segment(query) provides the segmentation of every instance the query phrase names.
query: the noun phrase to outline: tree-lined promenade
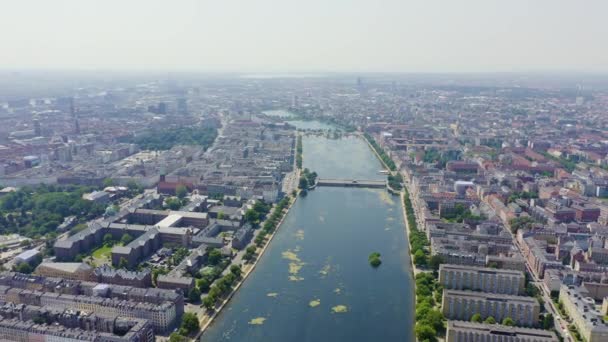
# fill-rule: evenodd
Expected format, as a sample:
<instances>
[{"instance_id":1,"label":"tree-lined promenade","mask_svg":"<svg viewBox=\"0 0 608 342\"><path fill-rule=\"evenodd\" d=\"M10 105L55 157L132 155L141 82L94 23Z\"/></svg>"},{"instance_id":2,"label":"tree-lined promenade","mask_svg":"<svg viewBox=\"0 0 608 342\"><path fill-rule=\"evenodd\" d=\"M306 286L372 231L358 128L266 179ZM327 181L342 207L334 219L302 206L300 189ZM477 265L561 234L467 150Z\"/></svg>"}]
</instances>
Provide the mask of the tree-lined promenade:
<instances>
[{"instance_id":1,"label":"tree-lined promenade","mask_svg":"<svg viewBox=\"0 0 608 342\"><path fill-rule=\"evenodd\" d=\"M416 321L415 330L416 336L419 341L436 341L438 337L445 335L445 318L440 310L440 306L443 290L437 279L437 272L439 265L442 261L440 257L434 256L430 256L430 244L428 239L423 231L419 230L417 224L408 189L404 186L403 195L403 203L405 215L406 226L408 231L410 246L410 253L412 258L415 277L416 311L415 315Z\"/></svg>"},{"instance_id":2,"label":"tree-lined promenade","mask_svg":"<svg viewBox=\"0 0 608 342\"><path fill-rule=\"evenodd\" d=\"M375 152L379 157L383 164L391 171L396 171L396 165L392 159L388 155L384 150L375 140L370 134L364 133L364 137L366 140L372 147Z\"/></svg>"}]
</instances>

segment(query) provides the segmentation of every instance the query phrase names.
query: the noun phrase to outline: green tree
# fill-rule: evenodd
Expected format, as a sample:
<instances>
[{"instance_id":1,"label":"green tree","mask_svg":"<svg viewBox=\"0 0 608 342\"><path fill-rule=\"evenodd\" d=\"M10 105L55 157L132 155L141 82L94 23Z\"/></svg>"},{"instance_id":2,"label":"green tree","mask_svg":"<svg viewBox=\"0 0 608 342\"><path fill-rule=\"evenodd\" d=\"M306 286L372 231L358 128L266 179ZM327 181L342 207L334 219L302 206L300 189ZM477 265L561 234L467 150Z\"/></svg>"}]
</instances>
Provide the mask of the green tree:
<instances>
[{"instance_id":1,"label":"green tree","mask_svg":"<svg viewBox=\"0 0 608 342\"><path fill-rule=\"evenodd\" d=\"M115 183L113 179L111 178L106 178L103 180L103 184L104 188L107 187L113 186Z\"/></svg>"},{"instance_id":2,"label":"green tree","mask_svg":"<svg viewBox=\"0 0 608 342\"><path fill-rule=\"evenodd\" d=\"M16 266L15 270L20 273L29 274L33 271L32 267L26 262L21 262Z\"/></svg>"},{"instance_id":3,"label":"green tree","mask_svg":"<svg viewBox=\"0 0 608 342\"><path fill-rule=\"evenodd\" d=\"M414 263L417 265L421 266L426 265L427 261L427 258L425 254L422 249L419 249L415 252L414 257Z\"/></svg>"},{"instance_id":4,"label":"green tree","mask_svg":"<svg viewBox=\"0 0 608 342\"><path fill-rule=\"evenodd\" d=\"M510 326L514 326L515 324L515 323L512 318L508 317L505 317L502 322L502 325Z\"/></svg>"},{"instance_id":5,"label":"green tree","mask_svg":"<svg viewBox=\"0 0 608 342\"><path fill-rule=\"evenodd\" d=\"M240 277L242 271L240 267L237 265L231 265L230 270L230 272L236 276L237 278Z\"/></svg>"},{"instance_id":6,"label":"green tree","mask_svg":"<svg viewBox=\"0 0 608 342\"><path fill-rule=\"evenodd\" d=\"M138 194L143 192L143 188L140 184L133 180L130 180L127 184L127 188L128 188L131 194L129 195L133 196L134 194Z\"/></svg>"},{"instance_id":7,"label":"green tree","mask_svg":"<svg viewBox=\"0 0 608 342\"><path fill-rule=\"evenodd\" d=\"M554 317L551 313L547 313L543 318L542 325L543 329L549 330L554 327L555 323L554 322Z\"/></svg>"},{"instance_id":8,"label":"green tree","mask_svg":"<svg viewBox=\"0 0 608 342\"><path fill-rule=\"evenodd\" d=\"M210 286L210 282L207 278L197 279L197 286L200 292L206 292L209 290Z\"/></svg>"},{"instance_id":9,"label":"green tree","mask_svg":"<svg viewBox=\"0 0 608 342\"><path fill-rule=\"evenodd\" d=\"M492 316L487 317L484 321L484 323L489 324L496 324L496 321L494 317Z\"/></svg>"},{"instance_id":10,"label":"green tree","mask_svg":"<svg viewBox=\"0 0 608 342\"><path fill-rule=\"evenodd\" d=\"M129 264L128 263L127 259L126 259L123 257L121 257L119 261L118 268L123 269L127 269Z\"/></svg>"},{"instance_id":11,"label":"green tree","mask_svg":"<svg viewBox=\"0 0 608 342\"><path fill-rule=\"evenodd\" d=\"M243 258L248 261L253 259L255 255L257 248L254 246L249 246L246 250L246 252Z\"/></svg>"},{"instance_id":12,"label":"green tree","mask_svg":"<svg viewBox=\"0 0 608 342\"><path fill-rule=\"evenodd\" d=\"M217 265L221 260L222 256L220 250L216 248L214 248L209 251L208 260L211 265Z\"/></svg>"},{"instance_id":13,"label":"green tree","mask_svg":"<svg viewBox=\"0 0 608 342\"><path fill-rule=\"evenodd\" d=\"M299 178L299 183L298 187L301 189L308 189L309 183L308 185L308 180L303 176Z\"/></svg>"},{"instance_id":14,"label":"green tree","mask_svg":"<svg viewBox=\"0 0 608 342\"><path fill-rule=\"evenodd\" d=\"M213 296L209 295L203 298L203 306L208 310L213 310L215 306L216 299Z\"/></svg>"},{"instance_id":15,"label":"green tree","mask_svg":"<svg viewBox=\"0 0 608 342\"><path fill-rule=\"evenodd\" d=\"M443 257L439 255L434 255L429 258L428 263L431 268L436 271L437 270L439 269L440 264L444 263Z\"/></svg>"},{"instance_id":16,"label":"green tree","mask_svg":"<svg viewBox=\"0 0 608 342\"><path fill-rule=\"evenodd\" d=\"M441 331L444 327L443 323L444 319L443 313L437 310L429 310L426 315L423 319L426 323L432 327L437 331Z\"/></svg>"},{"instance_id":17,"label":"green tree","mask_svg":"<svg viewBox=\"0 0 608 342\"><path fill-rule=\"evenodd\" d=\"M188 189L183 185L178 185L176 188L176 196L180 199L182 199L186 197L188 193Z\"/></svg>"},{"instance_id":18,"label":"green tree","mask_svg":"<svg viewBox=\"0 0 608 342\"><path fill-rule=\"evenodd\" d=\"M201 292L200 291L197 287L194 287L189 291L188 296L189 301L194 303L199 301L201 296Z\"/></svg>"},{"instance_id":19,"label":"green tree","mask_svg":"<svg viewBox=\"0 0 608 342\"><path fill-rule=\"evenodd\" d=\"M182 203L178 198L172 197L165 200L165 206L171 210L178 210L181 208L182 204Z\"/></svg>"},{"instance_id":20,"label":"green tree","mask_svg":"<svg viewBox=\"0 0 608 342\"><path fill-rule=\"evenodd\" d=\"M113 237L112 234L108 233L103 236L103 244L108 247L113 245L114 243Z\"/></svg>"},{"instance_id":21,"label":"green tree","mask_svg":"<svg viewBox=\"0 0 608 342\"><path fill-rule=\"evenodd\" d=\"M183 314L182 318L182 322L180 328L184 330L187 334L190 334L198 331L200 327L198 318L196 314L191 312L187 312Z\"/></svg>"},{"instance_id":22,"label":"green tree","mask_svg":"<svg viewBox=\"0 0 608 342\"><path fill-rule=\"evenodd\" d=\"M427 340L431 341L435 341L436 339L437 332L430 326L425 324L421 324L420 323L416 324L415 329L416 336L419 341L423 341Z\"/></svg>"},{"instance_id":23,"label":"green tree","mask_svg":"<svg viewBox=\"0 0 608 342\"><path fill-rule=\"evenodd\" d=\"M477 313L473 315L470 320L471 322L482 323L482 318L480 314L478 313Z\"/></svg>"},{"instance_id":24,"label":"green tree","mask_svg":"<svg viewBox=\"0 0 608 342\"><path fill-rule=\"evenodd\" d=\"M369 255L368 260L371 266L375 268L379 266L380 266L381 262L381 257L380 253L376 252L374 252Z\"/></svg>"},{"instance_id":25,"label":"green tree","mask_svg":"<svg viewBox=\"0 0 608 342\"><path fill-rule=\"evenodd\" d=\"M188 342L188 338L179 334L178 332L173 332L169 337L169 342Z\"/></svg>"},{"instance_id":26,"label":"green tree","mask_svg":"<svg viewBox=\"0 0 608 342\"><path fill-rule=\"evenodd\" d=\"M120 242L124 245L126 245L130 243L133 239L132 236L127 233L124 233L121 238Z\"/></svg>"},{"instance_id":27,"label":"green tree","mask_svg":"<svg viewBox=\"0 0 608 342\"><path fill-rule=\"evenodd\" d=\"M254 224L258 222L260 218L259 213L253 209L248 209L245 214L245 221Z\"/></svg>"},{"instance_id":28,"label":"green tree","mask_svg":"<svg viewBox=\"0 0 608 342\"><path fill-rule=\"evenodd\" d=\"M415 317L417 321L425 318L431 309L431 305L426 303L421 303L416 305Z\"/></svg>"}]
</instances>

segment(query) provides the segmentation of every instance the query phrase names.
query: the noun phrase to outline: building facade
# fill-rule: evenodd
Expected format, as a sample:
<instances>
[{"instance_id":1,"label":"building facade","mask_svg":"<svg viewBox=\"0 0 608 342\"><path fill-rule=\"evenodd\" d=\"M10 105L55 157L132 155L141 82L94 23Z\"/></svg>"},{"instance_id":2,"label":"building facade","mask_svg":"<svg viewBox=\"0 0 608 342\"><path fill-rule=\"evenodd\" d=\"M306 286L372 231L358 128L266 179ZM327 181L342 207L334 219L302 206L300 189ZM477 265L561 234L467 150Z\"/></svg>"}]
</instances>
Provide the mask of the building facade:
<instances>
[{"instance_id":1,"label":"building facade","mask_svg":"<svg viewBox=\"0 0 608 342\"><path fill-rule=\"evenodd\" d=\"M469 266L442 264L439 269L439 281L446 289L463 290L470 290L512 295L519 295L524 292L525 276L522 271L494 269L490 268Z\"/></svg>"},{"instance_id":2,"label":"building facade","mask_svg":"<svg viewBox=\"0 0 608 342\"><path fill-rule=\"evenodd\" d=\"M498 322L508 317L512 319L517 326L532 327L538 324L540 310L540 306L537 300L531 297L516 296L497 294L490 294L470 291L450 290L443 290L442 310L445 317L449 319L469 321L473 315L479 313L484 320L491 316Z\"/></svg>"},{"instance_id":3,"label":"building facade","mask_svg":"<svg viewBox=\"0 0 608 342\"><path fill-rule=\"evenodd\" d=\"M487 324L458 321L448 321L446 337L446 342L468 342L472 341L479 342L557 342L558 339L554 332L545 330L525 328L513 327L496 324Z\"/></svg>"}]
</instances>

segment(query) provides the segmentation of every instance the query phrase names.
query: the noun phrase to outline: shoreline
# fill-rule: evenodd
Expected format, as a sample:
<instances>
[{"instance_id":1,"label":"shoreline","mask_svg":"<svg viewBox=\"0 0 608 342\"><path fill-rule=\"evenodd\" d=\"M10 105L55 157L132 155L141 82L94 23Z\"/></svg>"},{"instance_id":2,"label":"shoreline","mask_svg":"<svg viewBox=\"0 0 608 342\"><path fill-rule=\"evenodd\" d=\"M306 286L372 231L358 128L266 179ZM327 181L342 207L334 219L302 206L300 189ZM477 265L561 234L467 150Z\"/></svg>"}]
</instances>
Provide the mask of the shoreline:
<instances>
[{"instance_id":1,"label":"shoreline","mask_svg":"<svg viewBox=\"0 0 608 342\"><path fill-rule=\"evenodd\" d=\"M277 227L272 234L270 234L264 246L260 250L256 259L244 273L240 281L235 286L228 296L222 301L220 305L201 327L200 331L195 335L194 340L200 339L204 333L218 316L224 308L230 301L240 288L249 276L255 269L258 263L259 262L282 225L289 212L299 197L296 195L287 208L281 220L277 223Z\"/></svg>"},{"instance_id":2,"label":"shoreline","mask_svg":"<svg viewBox=\"0 0 608 342\"><path fill-rule=\"evenodd\" d=\"M392 174L394 172L399 172L397 171L392 171L384 161L378 153L365 136L360 133L356 134L365 141L376 157L385 168L386 170Z\"/></svg>"},{"instance_id":3,"label":"shoreline","mask_svg":"<svg viewBox=\"0 0 608 342\"><path fill-rule=\"evenodd\" d=\"M408 221L408 217L404 202L405 198L405 191L401 191L401 195L400 196L404 222L405 226L406 237L408 246L408 253L410 257L410 261L411 269L413 276L423 271L421 270L414 264L410 241L409 238L411 234L411 230ZM414 296L415 294L415 282L414 284Z\"/></svg>"}]
</instances>

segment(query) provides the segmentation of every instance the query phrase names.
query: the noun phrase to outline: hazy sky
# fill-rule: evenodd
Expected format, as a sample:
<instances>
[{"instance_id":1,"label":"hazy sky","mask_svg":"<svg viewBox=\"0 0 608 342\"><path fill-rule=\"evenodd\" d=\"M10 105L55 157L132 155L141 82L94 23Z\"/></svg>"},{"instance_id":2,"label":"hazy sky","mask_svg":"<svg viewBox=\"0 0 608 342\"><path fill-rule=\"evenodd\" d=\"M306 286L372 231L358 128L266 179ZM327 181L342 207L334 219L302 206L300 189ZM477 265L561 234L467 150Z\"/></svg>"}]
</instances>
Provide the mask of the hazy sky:
<instances>
[{"instance_id":1,"label":"hazy sky","mask_svg":"<svg viewBox=\"0 0 608 342\"><path fill-rule=\"evenodd\" d=\"M0 69L27 68L142 69L263 72L336 71L400 71L404 72L485 71L608 71L608 0L602 0L247 0L178 0L166 1L144 0L4 0L0 8Z\"/></svg>"}]
</instances>

